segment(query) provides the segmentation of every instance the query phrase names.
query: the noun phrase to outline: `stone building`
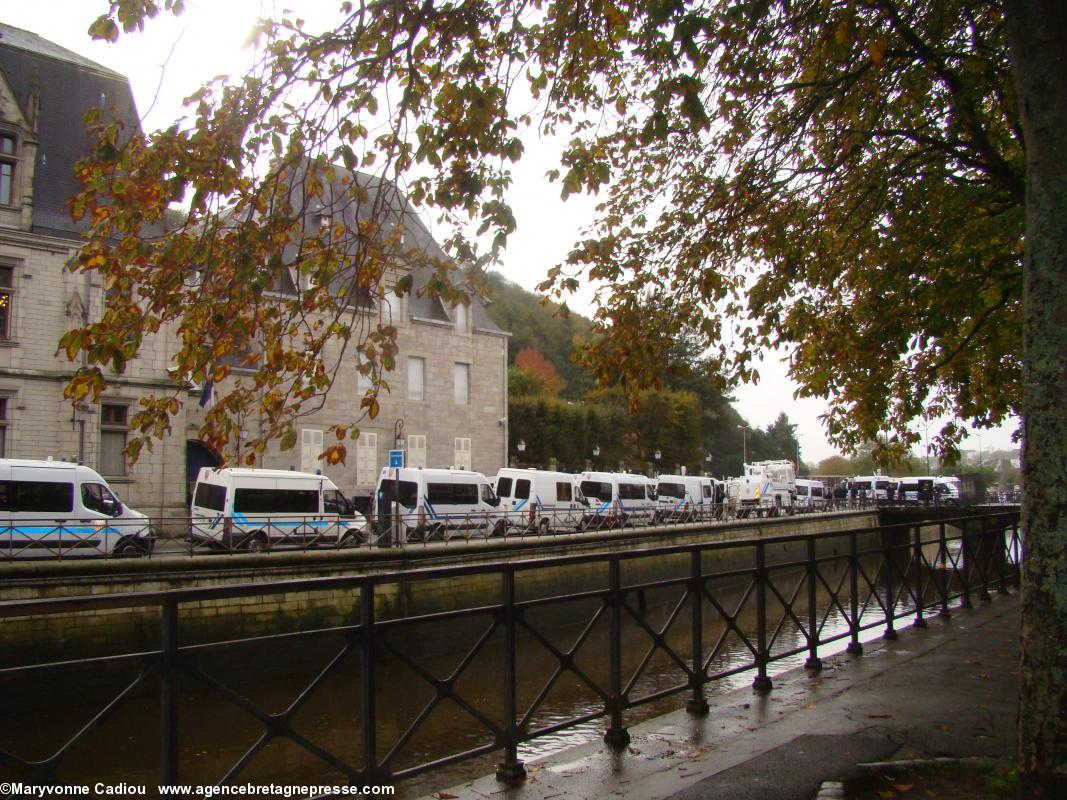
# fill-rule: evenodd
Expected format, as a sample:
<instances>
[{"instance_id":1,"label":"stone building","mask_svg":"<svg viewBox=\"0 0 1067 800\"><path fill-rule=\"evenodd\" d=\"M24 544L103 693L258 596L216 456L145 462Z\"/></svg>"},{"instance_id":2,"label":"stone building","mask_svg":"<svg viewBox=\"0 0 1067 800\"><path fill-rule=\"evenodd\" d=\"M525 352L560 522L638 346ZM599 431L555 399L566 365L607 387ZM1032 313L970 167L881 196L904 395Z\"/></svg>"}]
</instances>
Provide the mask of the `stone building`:
<instances>
[{"instance_id":1,"label":"stone building","mask_svg":"<svg viewBox=\"0 0 1067 800\"><path fill-rule=\"evenodd\" d=\"M3 457L68 459L86 463L102 473L126 502L150 515L175 516L187 507L188 482L200 466L217 464L229 454L209 452L195 437L202 415L200 387L188 387L171 435L131 465L123 456L129 421L140 395L174 388L167 373L179 343L165 331L147 340L141 357L114 381L100 401L72 407L62 389L78 367L56 348L64 331L99 317L103 290L96 279L65 268L80 246L80 233L65 208L77 188L72 167L88 146L82 118L86 110L97 106L128 120L138 119L128 79L34 34L0 23L0 453ZM324 466L317 459L328 426L352 421L365 387L354 367L341 372L323 408L299 422L299 445L288 452L270 446L261 466L325 471L348 494L369 494L392 448L398 420L403 422L403 447L410 465L466 467L491 474L507 460L507 334L489 319L484 303L474 296L470 306L445 307L439 300L413 294L367 307L367 314L388 314L398 332L399 355L396 371L386 376L392 390L382 395L380 416L361 424L361 438L350 446L346 465ZM425 227L401 201L405 227L417 246L436 255L441 250ZM415 273L415 286L427 276Z\"/></svg>"}]
</instances>

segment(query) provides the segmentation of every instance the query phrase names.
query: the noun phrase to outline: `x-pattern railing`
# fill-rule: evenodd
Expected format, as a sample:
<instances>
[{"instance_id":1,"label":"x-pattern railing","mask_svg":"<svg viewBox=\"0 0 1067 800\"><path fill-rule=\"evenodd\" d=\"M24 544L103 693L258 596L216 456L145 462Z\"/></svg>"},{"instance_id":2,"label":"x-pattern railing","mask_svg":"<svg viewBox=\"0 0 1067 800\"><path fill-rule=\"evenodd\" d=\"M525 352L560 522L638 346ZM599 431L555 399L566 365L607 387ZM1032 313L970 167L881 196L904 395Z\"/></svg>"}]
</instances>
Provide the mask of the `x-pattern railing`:
<instances>
[{"instance_id":1,"label":"x-pattern railing","mask_svg":"<svg viewBox=\"0 0 1067 800\"><path fill-rule=\"evenodd\" d=\"M848 652L861 653L860 633L883 626L886 639L895 637L895 621L914 614L915 626L925 625L924 612L947 614L953 601L968 608L973 592L987 598L990 588L1005 591L1017 572L1021 549L1017 513L934 522L766 539L662 547L644 550L354 576L140 594L1 603L0 618L41 616L102 609L157 607L160 612L160 646L155 650L81 660L85 667L143 662L142 669L48 757L35 761L0 749L0 764L29 783L57 783L67 757L148 683L160 682L161 756L157 774L164 783L176 783L181 775L178 699L189 680L258 724L255 741L212 781L224 784L246 779L253 764L274 740L288 740L322 768L330 768L354 784L397 780L475 756L504 751L498 774L508 780L525 775L518 748L524 743L604 716L610 719L605 739L614 746L628 742L624 714L661 697L689 691L689 711L706 712L705 687L709 682L745 671L754 671L754 689L771 690L770 663L808 652L807 668L820 669L820 649L848 638ZM339 592L358 599L358 621L344 626L207 644L180 644L178 609L193 604L291 592ZM319 638L339 635L341 644L329 650L311 678L280 711L269 712L204 666L208 653L234 654L239 647ZM356 763L329 742L300 732L294 717L355 659L359 662L360 703L351 723L359 729L362 759ZM499 598L484 605L408 616L382 616L375 589L403 582L458 581L487 574L500 577ZM431 694L392 742L379 742L380 687L376 675L383 657L402 666ZM445 676L398 644L414 630L482 617L472 641ZM431 759L412 763L404 754L439 710L450 704L485 740L458 742ZM519 600L515 583L543 571L590 566L606 567L606 579L594 589ZM567 674L574 677L599 703L537 728L538 715ZM461 682L478 658L490 658L500 679L497 709L487 710L462 692ZM519 708L520 649L534 647L551 656L551 674L533 686L527 706ZM557 644L533 618L535 610L587 609L567 643ZM663 656L682 682L638 691L656 655ZM679 561L688 555L688 567L667 578L641 579L641 568L650 559ZM672 590L657 624L649 618L642 593ZM32 664L0 669L0 677L47 675L57 664ZM718 553L748 553L749 566L727 569L708 568ZM790 560L768 561L768 543L792 548ZM818 553L818 544L847 544L847 552ZM582 653L589 655L592 667L578 664ZM740 644L740 651L728 653L730 641Z\"/></svg>"}]
</instances>

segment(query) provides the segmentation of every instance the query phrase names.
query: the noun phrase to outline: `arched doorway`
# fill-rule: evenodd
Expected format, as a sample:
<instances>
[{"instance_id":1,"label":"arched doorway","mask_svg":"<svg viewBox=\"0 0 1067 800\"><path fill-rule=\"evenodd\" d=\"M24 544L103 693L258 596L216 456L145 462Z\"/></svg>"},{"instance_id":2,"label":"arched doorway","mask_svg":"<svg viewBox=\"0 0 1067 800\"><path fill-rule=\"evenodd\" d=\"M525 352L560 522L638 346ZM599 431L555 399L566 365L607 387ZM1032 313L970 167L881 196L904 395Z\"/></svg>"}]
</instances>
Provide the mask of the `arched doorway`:
<instances>
[{"instance_id":1,"label":"arched doorway","mask_svg":"<svg viewBox=\"0 0 1067 800\"><path fill-rule=\"evenodd\" d=\"M206 467L212 468L221 466L222 462L212 451L199 441L193 440L186 440L186 508L190 507L192 496L192 490L201 468Z\"/></svg>"}]
</instances>

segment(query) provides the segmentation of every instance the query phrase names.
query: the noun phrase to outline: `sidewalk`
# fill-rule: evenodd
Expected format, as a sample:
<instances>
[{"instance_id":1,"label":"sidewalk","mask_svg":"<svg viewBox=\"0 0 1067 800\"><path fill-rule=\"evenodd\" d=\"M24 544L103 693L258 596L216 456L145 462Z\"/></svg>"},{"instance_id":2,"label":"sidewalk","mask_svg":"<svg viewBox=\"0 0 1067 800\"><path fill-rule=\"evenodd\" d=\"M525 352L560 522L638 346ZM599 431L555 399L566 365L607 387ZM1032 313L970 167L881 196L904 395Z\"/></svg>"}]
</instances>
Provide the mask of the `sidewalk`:
<instances>
[{"instance_id":1,"label":"sidewalk","mask_svg":"<svg viewBox=\"0 0 1067 800\"><path fill-rule=\"evenodd\" d=\"M746 688L714 700L709 715L697 719L681 711L632 727L630 748L618 755L598 741L526 765L530 776L524 785L507 788L490 775L445 791L460 800L563 800L567 798L638 798L648 800L811 800L824 780L840 780L856 773L857 763L923 757L1011 756L1014 752L1017 705L1019 606L1017 594L977 603L973 610L954 610L951 619L931 618L925 630L901 626L897 642L866 642L864 656L838 655L825 660L822 672L810 675L800 669L774 677L774 690L763 698Z\"/></svg>"}]
</instances>

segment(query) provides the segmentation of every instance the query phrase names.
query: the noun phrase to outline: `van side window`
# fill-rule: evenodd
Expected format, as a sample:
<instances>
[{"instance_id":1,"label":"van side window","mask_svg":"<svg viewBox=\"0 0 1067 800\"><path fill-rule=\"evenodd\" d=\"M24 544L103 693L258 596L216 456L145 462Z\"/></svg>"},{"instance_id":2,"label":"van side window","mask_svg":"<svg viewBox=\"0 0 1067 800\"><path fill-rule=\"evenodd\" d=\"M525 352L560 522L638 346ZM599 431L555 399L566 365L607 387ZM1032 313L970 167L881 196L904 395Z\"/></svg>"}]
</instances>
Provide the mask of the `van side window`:
<instances>
[{"instance_id":1,"label":"van side window","mask_svg":"<svg viewBox=\"0 0 1067 800\"><path fill-rule=\"evenodd\" d=\"M403 505L409 507L414 507L418 502L418 486L414 481L399 481L399 502ZM390 504L397 501L396 492L396 485L397 481L389 479L381 481L380 492L381 502Z\"/></svg>"},{"instance_id":2,"label":"van side window","mask_svg":"<svg viewBox=\"0 0 1067 800\"><path fill-rule=\"evenodd\" d=\"M619 483L619 495L620 499L629 500L641 500L646 498L645 488L640 484Z\"/></svg>"},{"instance_id":3,"label":"van side window","mask_svg":"<svg viewBox=\"0 0 1067 800\"><path fill-rule=\"evenodd\" d=\"M453 502L459 504L477 504L479 497L478 485L473 483L461 483L454 485Z\"/></svg>"},{"instance_id":4,"label":"van side window","mask_svg":"<svg viewBox=\"0 0 1067 800\"><path fill-rule=\"evenodd\" d=\"M582 481L580 486L581 490L586 497L591 497L606 502L611 500L612 496L612 489L610 483L598 481Z\"/></svg>"},{"instance_id":5,"label":"van side window","mask_svg":"<svg viewBox=\"0 0 1067 800\"><path fill-rule=\"evenodd\" d=\"M72 483L27 481L10 481L8 487L8 502L4 510L26 512L69 513L73 511L74 503L74 487Z\"/></svg>"},{"instance_id":6,"label":"van side window","mask_svg":"<svg viewBox=\"0 0 1067 800\"><path fill-rule=\"evenodd\" d=\"M445 483L427 483L427 500L432 504L450 504L454 502L453 485Z\"/></svg>"},{"instance_id":7,"label":"van side window","mask_svg":"<svg viewBox=\"0 0 1067 800\"><path fill-rule=\"evenodd\" d=\"M707 484L703 484L701 487L702 492L701 492L703 499L708 499L712 497L712 487Z\"/></svg>"},{"instance_id":8,"label":"van side window","mask_svg":"<svg viewBox=\"0 0 1067 800\"><path fill-rule=\"evenodd\" d=\"M104 485L95 483L86 483L82 485L82 504L87 509L112 516L119 512L120 504L111 492Z\"/></svg>"},{"instance_id":9,"label":"van side window","mask_svg":"<svg viewBox=\"0 0 1067 800\"><path fill-rule=\"evenodd\" d=\"M223 511L225 504L226 492L226 488L220 485L204 483L198 483L196 489L195 496L193 504L196 506L217 511Z\"/></svg>"},{"instance_id":10,"label":"van side window","mask_svg":"<svg viewBox=\"0 0 1067 800\"><path fill-rule=\"evenodd\" d=\"M497 493L499 497L506 498L511 497L512 485L512 479L509 477L500 477L497 483Z\"/></svg>"},{"instance_id":11,"label":"van side window","mask_svg":"<svg viewBox=\"0 0 1067 800\"><path fill-rule=\"evenodd\" d=\"M556 497L557 501L570 501L573 499L572 494L572 484L568 482L556 482Z\"/></svg>"},{"instance_id":12,"label":"van side window","mask_svg":"<svg viewBox=\"0 0 1067 800\"><path fill-rule=\"evenodd\" d=\"M255 488L237 488L234 493L234 513L281 513L314 514L319 513L319 493L313 490L264 489Z\"/></svg>"},{"instance_id":13,"label":"van side window","mask_svg":"<svg viewBox=\"0 0 1067 800\"><path fill-rule=\"evenodd\" d=\"M530 499L531 481L528 479L520 479L516 481L515 488L515 499Z\"/></svg>"}]
</instances>

